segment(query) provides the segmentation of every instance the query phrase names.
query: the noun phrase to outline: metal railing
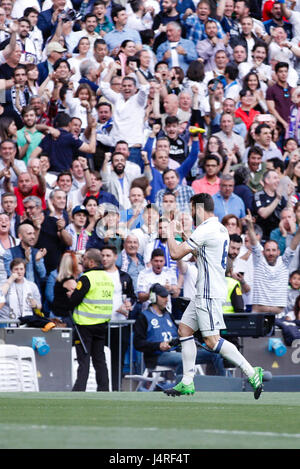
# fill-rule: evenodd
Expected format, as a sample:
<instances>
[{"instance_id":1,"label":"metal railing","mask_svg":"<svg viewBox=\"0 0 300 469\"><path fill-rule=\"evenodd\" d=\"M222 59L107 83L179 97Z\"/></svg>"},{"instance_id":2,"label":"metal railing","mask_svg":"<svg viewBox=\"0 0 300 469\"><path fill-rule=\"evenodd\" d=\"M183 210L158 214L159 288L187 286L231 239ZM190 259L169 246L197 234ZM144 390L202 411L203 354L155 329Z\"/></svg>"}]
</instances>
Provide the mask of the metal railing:
<instances>
[{"instance_id":1,"label":"metal railing","mask_svg":"<svg viewBox=\"0 0 300 469\"><path fill-rule=\"evenodd\" d=\"M122 336L123 328L129 326L129 374L133 374L133 326L136 320L125 320L121 321L110 321L108 324L108 330L107 345L111 350L111 328L118 328L119 332L118 339L118 351L119 351L117 363L111 363L111 368L118 367L118 390L120 391L122 388L122 374L123 370L122 355ZM0 319L0 327L19 327L20 321L16 319ZM129 385L132 392L132 382L131 379ZM143 358L141 366L143 369Z\"/></svg>"}]
</instances>

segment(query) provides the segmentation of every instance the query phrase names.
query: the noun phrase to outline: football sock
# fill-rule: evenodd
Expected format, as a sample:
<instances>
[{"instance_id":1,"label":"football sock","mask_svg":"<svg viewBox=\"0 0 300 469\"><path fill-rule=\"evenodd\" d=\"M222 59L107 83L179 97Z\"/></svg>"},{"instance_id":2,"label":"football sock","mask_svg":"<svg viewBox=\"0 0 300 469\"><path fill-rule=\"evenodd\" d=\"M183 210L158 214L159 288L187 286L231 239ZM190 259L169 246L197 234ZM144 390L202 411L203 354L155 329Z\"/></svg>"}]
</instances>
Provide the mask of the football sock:
<instances>
[{"instance_id":1,"label":"football sock","mask_svg":"<svg viewBox=\"0 0 300 469\"><path fill-rule=\"evenodd\" d=\"M180 338L180 341L182 349L183 374L182 383L186 385L192 384L195 373L195 363L197 351L197 348L194 340L194 336L190 336L188 337L184 337Z\"/></svg>"},{"instance_id":2,"label":"football sock","mask_svg":"<svg viewBox=\"0 0 300 469\"><path fill-rule=\"evenodd\" d=\"M236 366L240 368L247 377L250 378L256 373L254 369L238 350L236 346L230 342L222 338L220 338L218 342L215 346L213 350L216 352L220 353L221 356L232 363Z\"/></svg>"}]
</instances>

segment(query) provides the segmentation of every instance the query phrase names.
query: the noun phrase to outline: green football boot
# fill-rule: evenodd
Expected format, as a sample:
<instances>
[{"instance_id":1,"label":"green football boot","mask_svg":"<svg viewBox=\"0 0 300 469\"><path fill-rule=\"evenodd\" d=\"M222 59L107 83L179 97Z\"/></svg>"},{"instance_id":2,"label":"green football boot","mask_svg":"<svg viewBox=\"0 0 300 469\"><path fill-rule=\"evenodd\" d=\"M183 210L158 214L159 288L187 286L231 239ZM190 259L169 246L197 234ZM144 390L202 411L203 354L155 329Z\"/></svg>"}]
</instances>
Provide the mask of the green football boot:
<instances>
[{"instance_id":1,"label":"green football boot","mask_svg":"<svg viewBox=\"0 0 300 469\"><path fill-rule=\"evenodd\" d=\"M163 392L169 396L173 396L174 397L184 395L193 395L195 392L195 387L193 381L191 384L187 385L186 385L181 382L179 382L175 387L168 389L167 389Z\"/></svg>"},{"instance_id":2,"label":"green football boot","mask_svg":"<svg viewBox=\"0 0 300 469\"><path fill-rule=\"evenodd\" d=\"M263 377L263 369L260 367L254 367L255 373L252 378L249 378L248 380L254 391L254 397L255 399L259 399L260 395L263 390L263 383L262 385Z\"/></svg>"}]
</instances>

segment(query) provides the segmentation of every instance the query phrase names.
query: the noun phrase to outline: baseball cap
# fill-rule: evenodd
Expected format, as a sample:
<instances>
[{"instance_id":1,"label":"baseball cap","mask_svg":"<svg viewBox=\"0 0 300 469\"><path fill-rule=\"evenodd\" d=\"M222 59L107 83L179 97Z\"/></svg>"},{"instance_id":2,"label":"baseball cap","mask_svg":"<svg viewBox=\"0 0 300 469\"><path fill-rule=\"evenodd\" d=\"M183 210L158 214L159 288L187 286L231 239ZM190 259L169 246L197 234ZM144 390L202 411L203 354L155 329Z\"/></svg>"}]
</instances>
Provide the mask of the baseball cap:
<instances>
[{"instance_id":1,"label":"baseball cap","mask_svg":"<svg viewBox=\"0 0 300 469\"><path fill-rule=\"evenodd\" d=\"M54 51L56 52L60 52L62 53L67 51L67 49L62 46L59 42L57 42L53 41L55 42L50 42L47 46L47 55L52 52Z\"/></svg>"},{"instance_id":2,"label":"baseball cap","mask_svg":"<svg viewBox=\"0 0 300 469\"><path fill-rule=\"evenodd\" d=\"M168 290L163 286L158 283L151 285L150 291L154 292L155 294L160 296L163 297L167 297L169 294Z\"/></svg>"},{"instance_id":3,"label":"baseball cap","mask_svg":"<svg viewBox=\"0 0 300 469\"><path fill-rule=\"evenodd\" d=\"M89 215L89 213L84 205L78 205L77 207L76 205L72 211L72 216L73 216L78 213L82 212L86 214L87 215Z\"/></svg>"}]
</instances>

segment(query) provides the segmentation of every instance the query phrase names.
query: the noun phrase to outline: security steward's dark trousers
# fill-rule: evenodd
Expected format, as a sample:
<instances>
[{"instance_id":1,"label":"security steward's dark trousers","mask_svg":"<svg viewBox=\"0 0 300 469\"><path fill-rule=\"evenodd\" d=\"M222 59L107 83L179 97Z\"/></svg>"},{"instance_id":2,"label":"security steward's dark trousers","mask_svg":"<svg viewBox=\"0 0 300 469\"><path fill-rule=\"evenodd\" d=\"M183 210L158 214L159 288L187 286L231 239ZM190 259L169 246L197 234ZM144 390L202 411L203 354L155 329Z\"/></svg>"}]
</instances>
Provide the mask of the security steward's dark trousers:
<instances>
[{"instance_id":1,"label":"security steward's dark trousers","mask_svg":"<svg viewBox=\"0 0 300 469\"><path fill-rule=\"evenodd\" d=\"M105 359L104 347L107 328L107 323L101 323L103 324L91 325L77 325L78 330L87 351L85 354L84 348L79 341L76 331L74 331L75 335L75 344L78 364L77 377L76 381L73 387L73 391L85 391L89 374L90 364L90 358L92 359L92 363L95 369L97 386L97 391L109 391L109 385L108 372Z\"/></svg>"}]
</instances>

